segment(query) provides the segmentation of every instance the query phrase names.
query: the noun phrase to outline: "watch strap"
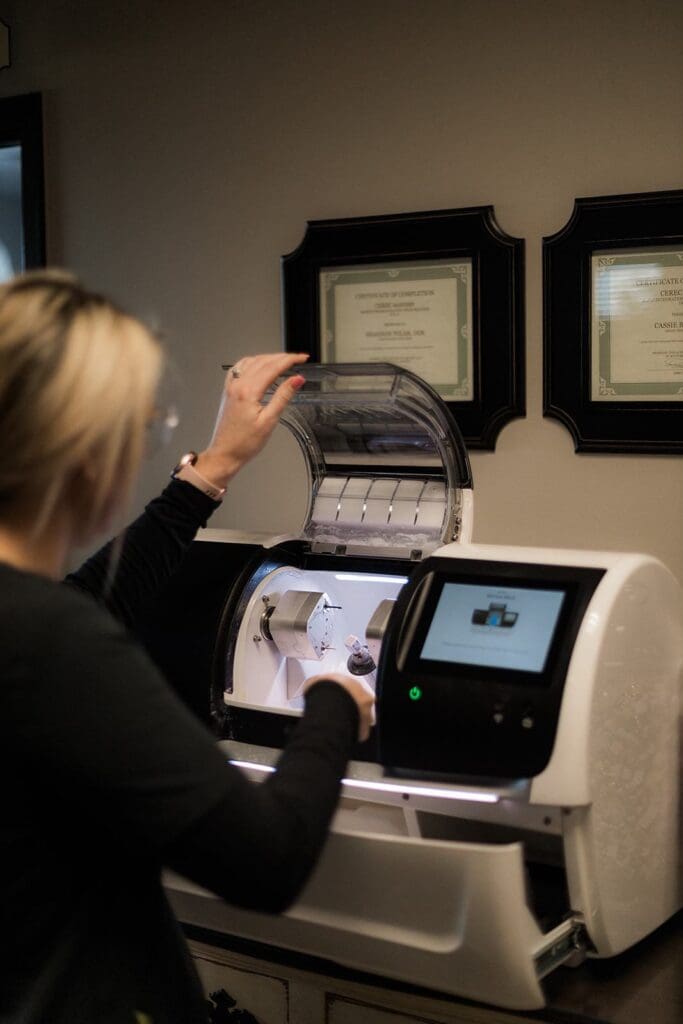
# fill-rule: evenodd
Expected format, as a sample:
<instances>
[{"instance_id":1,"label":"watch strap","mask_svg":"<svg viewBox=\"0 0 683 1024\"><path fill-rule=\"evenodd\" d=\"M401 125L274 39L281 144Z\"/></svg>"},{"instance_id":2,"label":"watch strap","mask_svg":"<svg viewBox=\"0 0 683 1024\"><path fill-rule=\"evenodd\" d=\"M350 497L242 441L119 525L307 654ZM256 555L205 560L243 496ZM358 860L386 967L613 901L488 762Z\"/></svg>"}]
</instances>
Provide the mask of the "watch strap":
<instances>
[{"instance_id":1,"label":"watch strap","mask_svg":"<svg viewBox=\"0 0 683 1024\"><path fill-rule=\"evenodd\" d=\"M181 480L186 482L192 485L214 500L219 502L223 498L226 492L226 488L221 488L207 480L197 471L191 462L182 463L181 459L181 463L172 474L174 479Z\"/></svg>"}]
</instances>

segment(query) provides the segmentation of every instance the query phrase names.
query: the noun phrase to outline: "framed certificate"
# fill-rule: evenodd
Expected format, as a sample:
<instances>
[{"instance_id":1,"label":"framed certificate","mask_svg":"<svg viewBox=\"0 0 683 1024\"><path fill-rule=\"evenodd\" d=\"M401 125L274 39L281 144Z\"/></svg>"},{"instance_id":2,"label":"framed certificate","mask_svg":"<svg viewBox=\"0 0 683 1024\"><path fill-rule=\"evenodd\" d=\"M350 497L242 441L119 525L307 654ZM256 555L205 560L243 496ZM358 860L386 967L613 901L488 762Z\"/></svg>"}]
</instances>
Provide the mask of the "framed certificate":
<instances>
[{"instance_id":1,"label":"framed certificate","mask_svg":"<svg viewBox=\"0 0 683 1024\"><path fill-rule=\"evenodd\" d=\"M597 252L591 258L592 319L591 324L591 400L600 402L633 401L661 402L664 398L683 403L683 246L676 248L653 248L644 252Z\"/></svg>"},{"instance_id":2,"label":"framed certificate","mask_svg":"<svg viewBox=\"0 0 683 1024\"><path fill-rule=\"evenodd\" d=\"M438 260L415 263L381 263L355 267L323 268L319 273L320 317L320 357L322 362L390 362L412 371L432 385L446 401L472 400L472 259Z\"/></svg>"},{"instance_id":3,"label":"framed certificate","mask_svg":"<svg viewBox=\"0 0 683 1024\"><path fill-rule=\"evenodd\" d=\"M572 433L577 451L683 454L683 190L576 200L573 216L564 230L544 240L544 414L561 420Z\"/></svg>"},{"instance_id":4,"label":"framed certificate","mask_svg":"<svg viewBox=\"0 0 683 1024\"><path fill-rule=\"evenodd\" d=\"M492 207L310 222L300 247L282 258L284 326L286 348L310 352L314 362L392 362L421 376L449 403L469 448L494 449L498 433L510 419L524 415L524 370L523 241L504 234L495 222Z\"/></svg>"}]
</instances>

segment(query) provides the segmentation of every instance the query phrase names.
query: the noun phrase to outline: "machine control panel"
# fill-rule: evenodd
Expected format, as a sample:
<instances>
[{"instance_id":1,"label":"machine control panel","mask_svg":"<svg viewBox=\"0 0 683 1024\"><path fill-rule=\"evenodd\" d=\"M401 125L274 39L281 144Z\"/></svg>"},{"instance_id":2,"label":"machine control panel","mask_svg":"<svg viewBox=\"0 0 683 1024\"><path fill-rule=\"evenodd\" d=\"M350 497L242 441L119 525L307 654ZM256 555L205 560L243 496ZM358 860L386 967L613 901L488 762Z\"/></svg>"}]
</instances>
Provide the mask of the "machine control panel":
<instances>
[{"instance_id":1,"label":"machine control panel","mask_svg":"<svg viewBox=\"0 0 683 1024\"><path fill-rule=\"evenodd\" d=\"M502 778L532 777L544 769L552 751L568 662L588 603L604 572L596 569L432 557L426 560L415 572L398 600L389 622L378 673L379 760L393 772Z\"/></svg>"}]
</instances>

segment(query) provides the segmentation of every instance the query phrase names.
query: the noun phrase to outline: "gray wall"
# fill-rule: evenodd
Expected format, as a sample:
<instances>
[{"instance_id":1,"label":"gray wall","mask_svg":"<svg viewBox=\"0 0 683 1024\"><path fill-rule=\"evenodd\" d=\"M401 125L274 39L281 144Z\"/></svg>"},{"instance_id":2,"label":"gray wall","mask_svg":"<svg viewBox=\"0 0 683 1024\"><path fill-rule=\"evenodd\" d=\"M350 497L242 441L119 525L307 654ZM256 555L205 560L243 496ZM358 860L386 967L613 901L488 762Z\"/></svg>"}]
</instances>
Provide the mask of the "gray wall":
<instances>
[{"instance_id":1,"label":"gray wall","mask_svg":"<svg viewBox=\"0 0 683 1024\"><path fill-rule=\"evenodd\" d=\"M542 418L541 237L559 230L570 216L574 197L676 188L683 184L683 133L681 121L683 5L672 0L461 0L309 2L143 0L138 3L8 1L2 15L12 28L13 67L0 73L2 95L42 89L45 100L49 256L164 326L184 384L184 418L177 449L201 446L211 427L211 411L220 386L220 362L280 345L279 256L299 244L307 220L493 203L502 229L527 239L527 417L504 428L495 453L473 454L477 541L642 550L658 554L683 580L683 462L672 457L578 456L564 427ZM270 449L234 483L215 524L280 532L297 528L303 505L303 469L291 440L278 435ZM154 492L175 456L174 452L148 465L139 499Z\"/></svg>"}]
</instances>

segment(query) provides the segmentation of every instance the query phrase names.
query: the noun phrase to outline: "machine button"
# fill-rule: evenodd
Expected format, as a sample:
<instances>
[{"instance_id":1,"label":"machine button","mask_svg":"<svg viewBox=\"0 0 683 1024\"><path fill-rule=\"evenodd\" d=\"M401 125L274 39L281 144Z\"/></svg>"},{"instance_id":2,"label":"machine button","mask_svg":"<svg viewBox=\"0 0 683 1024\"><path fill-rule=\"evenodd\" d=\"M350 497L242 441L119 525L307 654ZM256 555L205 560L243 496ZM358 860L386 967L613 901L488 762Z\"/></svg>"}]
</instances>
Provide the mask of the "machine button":
<instances>
[{"instance_id":1,"label":"machine button","mask_svg":"<svg viewBox=\"0 0 683 1024\"><path fill-rule=\"evenodd\" d=\"M500 711L495 711L493 715L493 720L495 724L501 724L504 720L504 714Z\"/></svg>"},{"instance_id":2,"label":"machine button","mask_svg":"<svg viewBox=\"0 0 683 1024\"><path fill-rule=\"evenodd\" d=\"M419 686L414 685L410 689L408 694L411 700L415 701L419 700L422 696L422 691Z\"/></svg>"},{"instance_id":3,"label":"machine button","mask_svg":"<svg viewBox=\"0 0 683 1024\"><path fill-rule=\"evenodd\" d=\"M534 727L535 721L531 714L527 713L521 720L521 724L524 729L530 729Z\"/></svg>"}]
</instances>

